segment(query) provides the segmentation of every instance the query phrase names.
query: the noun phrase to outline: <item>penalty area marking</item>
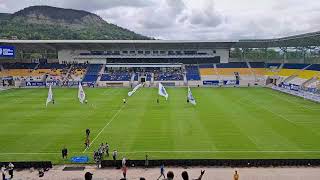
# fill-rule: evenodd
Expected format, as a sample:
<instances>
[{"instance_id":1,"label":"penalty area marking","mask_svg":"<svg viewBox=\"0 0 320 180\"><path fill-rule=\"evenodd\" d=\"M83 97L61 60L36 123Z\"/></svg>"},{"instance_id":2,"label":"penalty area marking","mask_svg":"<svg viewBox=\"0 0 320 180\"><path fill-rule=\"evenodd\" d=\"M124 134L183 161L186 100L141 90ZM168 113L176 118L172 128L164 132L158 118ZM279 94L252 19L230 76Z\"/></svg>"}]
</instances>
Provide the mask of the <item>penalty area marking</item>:
<instances>
[{"instance_id":1,"label":"penalty area marking","mask_svg":"<svg viewBox=\"0 0 320 180\"><path fill-rule=\"evenodd\" d=\"M90 147L100 135L104 130L107 126L108 127L111 122L115 119L125 106L126 105L122 105L122 107L114 114L110 120L100 131L97 135L92 141L89 146L89 147L88 147L81 153L85 153Z\"/></svg>"},{"instance_id":2,"label":"penalty area marking","mask_svg":"<svg viewBox=\"0 0 320 180\"><path fill-rule=\"evenodd\" d=\"M130 154L149 153L320 153L320 150L304 150L306 151L300 150L295 151L283 150L256 150L258 151L250 150L247 151L243 150L225 150L218 151L220 150L212 151L204 151L206 150L200 151L192 151L183 150L179 151L139 151L117 152L120 154ZM38 153L0 153L0 155L44 155L54 155L61 154L61 152L40 152ZM70 154L90 153L93 153L91 152L70 152Z\"/></svg>"}]
</instances>

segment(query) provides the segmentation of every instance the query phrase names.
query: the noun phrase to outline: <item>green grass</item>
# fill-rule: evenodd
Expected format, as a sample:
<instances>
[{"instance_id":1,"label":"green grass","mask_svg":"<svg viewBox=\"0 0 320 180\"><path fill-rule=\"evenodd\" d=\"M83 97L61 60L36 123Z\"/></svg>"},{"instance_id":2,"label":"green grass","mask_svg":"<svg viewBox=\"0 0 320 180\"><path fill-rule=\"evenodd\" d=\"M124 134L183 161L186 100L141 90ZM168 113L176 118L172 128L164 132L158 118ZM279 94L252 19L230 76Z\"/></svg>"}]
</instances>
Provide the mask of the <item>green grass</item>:
<instances>
[{"instance_id":1,"label":"green grass","mask_svg":"<svg viewBox=\"0 0 320 180\"><path fill-rule=\"evenodd\" d=\"M185 158L183 159L222 158L320 158L320 105L309 101L264 88L192 88L193 94L197 101L197 107L186 103L186 88L167 88L170 97L167 102L161 97L160 104L156 103L157 89L140 89L134 96L129 98L127 103L124 107L121 99L127 95L128 89L85 89L89 101L87 105L79 103L77 99L77 89L53 89L55 100L55 105L50 104L46 109L44 104L47 94L47 89L19 89L0 92L0 143L0 161L15 161L48 160L58 163L67 163L60 158L60 150L64 145L69 149L70 157L76 155L83 155L84 148L85 128L91 128L91 140L97 137L91 148L84 153L91 156L93 151L101 143L109 142L111 150L118 149L121 158L124 154L128 159L143 159L146 153L153 159Z\"/></svg>"}]
</instances>

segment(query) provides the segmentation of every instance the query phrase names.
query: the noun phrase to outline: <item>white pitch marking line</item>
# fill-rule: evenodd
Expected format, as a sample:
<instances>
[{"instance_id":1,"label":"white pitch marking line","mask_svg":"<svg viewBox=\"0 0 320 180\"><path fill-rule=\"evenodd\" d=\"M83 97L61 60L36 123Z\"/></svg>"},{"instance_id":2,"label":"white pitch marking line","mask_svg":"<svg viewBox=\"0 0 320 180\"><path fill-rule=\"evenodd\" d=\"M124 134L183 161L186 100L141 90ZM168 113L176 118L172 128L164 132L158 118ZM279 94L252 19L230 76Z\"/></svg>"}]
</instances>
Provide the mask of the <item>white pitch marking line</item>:
<instances>
[{"instance_id":1,"label":"white pitch marking line","mask_svg":"<svg viewBox=\"0 0 320 180\"><path fill-rule=\"evenodd\" d=\"M291 123L296 125L296 123L292 121L280 114L276 113L268 108L269 107L266 107L257 103L250 98L250 102L252 102L257 105L257 106L262 108L279 117Z\"/></svg>"},{"instance_id":2,"label":"white pitch marking line","mask_svg":"<svg viewBox=\"0 0 320 180\"><path fill-rule=\"evenodd\" d=\"M117 112L118 113L115 113L111 119L100 131L90 144L88 148L87 148L81 153L85 153L95 141L104 130L118 115L122 110L125 106L124 104Z\"/></svg>"},{"instance_id":3,"label":"white pitch marking line","mask_svg":"<svg viewBox=\"0 0 320 180\"><path fill-rule=\"evenodd\" d=\"M292 104L294 104L298 106L302 107L309 110L316 110L314 111L319 110L320 110L320 109L315 109L308 106L303 105L291 100L289 100L280 96L276 94L273 94L268 92L268 94L270 94L272 96L278 97L278 98L288 102ZM278 92L277 90L276 92Z\"/></svg>"}]
</instances>

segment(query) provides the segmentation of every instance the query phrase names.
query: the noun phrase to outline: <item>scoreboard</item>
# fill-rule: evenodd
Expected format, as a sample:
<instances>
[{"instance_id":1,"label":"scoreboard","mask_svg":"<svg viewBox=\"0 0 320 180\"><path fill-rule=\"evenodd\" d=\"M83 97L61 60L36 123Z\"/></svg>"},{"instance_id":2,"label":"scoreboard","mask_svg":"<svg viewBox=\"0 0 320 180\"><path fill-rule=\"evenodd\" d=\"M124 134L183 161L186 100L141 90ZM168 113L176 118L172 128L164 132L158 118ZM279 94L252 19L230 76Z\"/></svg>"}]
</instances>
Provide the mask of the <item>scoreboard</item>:
<instances>
[{"instance_id":1,"label":"scoreboard","mask_svg":"<svg viewBox=\"0 0 320 180\"><path fill-rule=\"evenodd\" d=\"M0 57L15 57L15 47L11 46L0 46Z\"/></svg>"}]
</instances>

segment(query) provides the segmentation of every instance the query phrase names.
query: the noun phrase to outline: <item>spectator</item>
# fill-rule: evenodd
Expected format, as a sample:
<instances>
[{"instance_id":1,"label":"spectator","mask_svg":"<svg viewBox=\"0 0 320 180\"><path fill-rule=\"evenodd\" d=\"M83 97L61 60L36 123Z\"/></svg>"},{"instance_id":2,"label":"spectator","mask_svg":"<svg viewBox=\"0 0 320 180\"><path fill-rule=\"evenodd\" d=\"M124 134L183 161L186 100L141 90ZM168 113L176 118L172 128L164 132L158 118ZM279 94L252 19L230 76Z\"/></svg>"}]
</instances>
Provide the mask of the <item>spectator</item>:
<instances>
[{"instance_id":1,"label":"spectator","mask_svg":"<svg viewBox=\"0 0 320 180\"><path fill-rule=\"evenodd\" d=\"M2 176L2 180L6 180L6 170L5 166L2 166L1 169Z\"/></svg>"},{"instance_id":2,"label":"spectator","mask_svg":"<svg viewBox=\"0 0 320 180\"><path fill-rule=\"evenodd\" d=\"M174 178L174 173L172 171L168 171L167 176L167 180L173 180Z\"/></svg>"},{"instance_id":3,"label":"spectator","mask_svg":"<svg viewBox=\"0 0 320 180\"><path fill-rule=\"evenodd\" d=\"M124 165L122 168L123 177L126 179L127 169L126 165L125 167Z\"/></svg>"},{"instance_id":4,"label":"spectator","mask_svg":"<svg viewBox=\"0 0 320 180\"><path fill-rule=\"evenodd\" d=\"M164 172L165 172L164 168L164 164L163 163L160 167L160 177L159 175L158 180L163 176L165 178L166 178Z\"/></svg>"},{"instance_id":5,"label":"spectator","mask_svg":"<svg viewBox=\"0 0 320 180\"><path fill-rule=\"evenodd\" d=\"M184 180L189 180L189 177L187 172L185 170L184 173L183 171L181 175L183 179ZM205 170L201 170L200 176L196 179L193 180L201 180L205 172Z\"/></svg>"},{"instance_id":6,"label":"spectator","mask_svg":"<svg viewBox=\"0 0 320 180\"><path fill-rule=\"evenodd\" d=\"M234 176L234 180L239 180L239 175L237 171L235 171Z\"/></svg>"},{"instance_id":7,"label":"spectator","mask_svg":"<svg viewBox=\"0 0 320 180\"><path fill-rule=\"evenodd\" d=\"M44 175L44 169L42 167L38 172L39 177L43 177Z\"/></svg>"},{"instance_id":8,"label":"spectator","mask_svg":"<svg viewBox=\"0 0 320 180\"><path fill-rule=\"evenodd\" d=\"M189 177L187 172L185 171L183 171L181 175L183 180L189 180Z\"/></svg>"},{"instance_id":9,"label":"spectator","mask_svg":"<svg viewBox=\"0 0 320 180\"><path fill-rule=\"evenodd\" d=\"M143 177L140 177L140 180L147 180Z\"/></svg>"},{"instance_id":10,"label":"spectator","mask_svg":"<svg viewBox=\"0 0 320 180\"><path fill-rule=\"evenodd\" d=\"M9 172L8 170L10 177L11 180L13 177L13 175L14 165L10 162L8 166L8 167Z\"/></svg>"},{"instance_id":11,"label":"spectator","mask_svg":"<svg viewBox=\"0 0 320 180\"><path fill-rule=\"evenodd\" d=\"M85 175L85 180L92 180L92 178L93 174L89 172L86 172Z\"/></svg>"}]
</instances>

